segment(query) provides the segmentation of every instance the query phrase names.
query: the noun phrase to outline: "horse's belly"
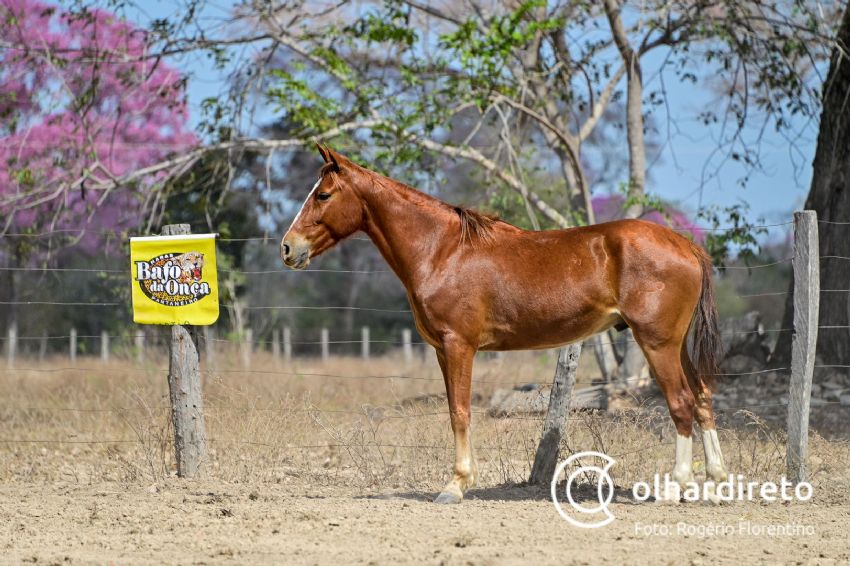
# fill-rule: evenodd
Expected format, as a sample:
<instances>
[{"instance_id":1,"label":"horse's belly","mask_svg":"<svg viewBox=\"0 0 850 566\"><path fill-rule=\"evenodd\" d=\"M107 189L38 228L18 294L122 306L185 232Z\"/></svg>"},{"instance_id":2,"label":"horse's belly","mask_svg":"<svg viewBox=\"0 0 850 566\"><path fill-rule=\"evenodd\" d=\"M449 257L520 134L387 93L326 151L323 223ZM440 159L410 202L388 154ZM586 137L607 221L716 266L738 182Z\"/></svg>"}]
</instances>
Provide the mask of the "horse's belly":
<instances>
[{"instance_id":1,"label":"horse's belly","mask_svg":"<svg viewBox=\"0 0 850 566\"><path fill-rule=\"evenodd\" d=\"M452 272L449 279L437 279L412 293L410 297L419 330L425 340L435 346L439 344L443 333L457 333L482 350L514 350L551 348L584 339L621 321L603 262L559 254L570 260L557 261L557 250L548 250L548 263L534 264L526 258L524 270L518 271L509 263L488 262L482 271L481 263L470 263L467 271Z\"/></svg>"},{"instance_id":2,"label":"horse's belly","mask_svg":"<svg viewBox=\"0 0 850 566\"><path fill-rule=\"evenodd\" d=\"M493 312L480 338L479 345L480 350L520 350L552 348L579 341L613 326L622 320L617 311L604 305L587 304L579 308L563 308L556 312L514 312L510 318L500 317L498 312Z\"/></svg>"}]
</instances>

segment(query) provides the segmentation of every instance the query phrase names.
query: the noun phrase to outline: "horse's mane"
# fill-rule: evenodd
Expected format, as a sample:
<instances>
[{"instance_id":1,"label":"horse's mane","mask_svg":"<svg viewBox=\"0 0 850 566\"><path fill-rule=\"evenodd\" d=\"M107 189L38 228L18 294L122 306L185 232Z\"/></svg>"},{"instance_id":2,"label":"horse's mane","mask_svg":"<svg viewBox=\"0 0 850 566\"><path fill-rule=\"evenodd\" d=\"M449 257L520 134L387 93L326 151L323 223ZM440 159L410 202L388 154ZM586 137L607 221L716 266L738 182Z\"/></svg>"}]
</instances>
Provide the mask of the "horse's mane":
<instances>
[{"instance_id":1,"label":"horse's mane","mask_svg":"<svg viewBox=\"0 0 850 566\"><path fill-rule=\"evenodd\" d=\"M452 207L460 219L461 233L461 243L468 243L473 244L478 241L488 243L492 241L493 237L493 225L501 221L497 216L486 214L467 208L459 206Z\"/></svg>"},{"instance_id":2,"label":"horse's mane","mask_svg":"<svg viewBox=\"0 0 850 566\"><path fill-rule=\"evenodd\" d=\"M418 202L428 206L445 207L457 214L460 221L461 234L460 239L461 244L468 243L472 245L478 242L488 243L492 242L494 225L503 221L498 216L484 213L465 207L451 205L394 179L384 176L365 168L359 169L370 175L377 184L384 186L387 180L398 189L404 190L410 195L415 195L413 202ZM333 170L333 164L326 164L322 169L322 175Z\"/></svg>"}]
</instances>

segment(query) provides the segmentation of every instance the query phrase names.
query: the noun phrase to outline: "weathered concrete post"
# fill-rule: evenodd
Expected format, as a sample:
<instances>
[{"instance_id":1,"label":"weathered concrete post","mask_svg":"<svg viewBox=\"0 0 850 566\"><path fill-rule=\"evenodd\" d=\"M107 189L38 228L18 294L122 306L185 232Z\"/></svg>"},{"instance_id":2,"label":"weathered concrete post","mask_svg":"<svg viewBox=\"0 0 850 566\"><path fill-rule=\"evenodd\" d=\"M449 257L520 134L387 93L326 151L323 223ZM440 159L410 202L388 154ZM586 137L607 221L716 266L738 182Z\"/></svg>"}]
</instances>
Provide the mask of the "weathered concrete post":
<instances>
[{"instance_id":1,"label":"weathered concrete post","mask_svg":"<svg viewBox=\"0 0 850 566\"><path fill-rule=\"evenodd\" d=\"M100 342L101 350L100 354L101 362L108 362L110 354L109 347L109 336L108 332L104 330L101 334Z\"/></svg>"},{"instance_id":2,"label":"weathered concrete post","mask_svg":"<svg viewBox=\"0 0 850 566\"><path fill-rule=\"evenodd\" d=\"M370 328L364 325L361 329L361 356L364 360L368 360L370 356Z\"/></svg>"},{"instance_id":3,"label":"weathered concrete post","mask_svg":"<svg viewBox=\"0 0 850 566\"><path fill-rule=\"evenodd\" d=\"M405 363L408 364L412 363L413 358L412 347L412 334L410 329L403 329L402 333L403 355Z\"/></svg>"},{"instance_id":4,"label":"weathered concrete post","mask_svg":"<svg viewBox=\"0 0 850 566\"><path fill-rule=\"evenodd\" d=\"M326 328L321 328L321 357L323 362L327 362L329 359L329 330Z\"/></svg>"},{"instance_id":5,"label":"weathered concrete post","mask_svg":"<svg viewBox=\"0 0 850 566\"><path fill-rule=\"evenodd\" d=\"M284 327L283 332L283 338L284 358L285 362L289 363L292 359L292 353L291 330L289 327Z\"/></svg>"},{"instance_id":6,"label":"weathered concrete post","mask_svg":"<svg viewBox=\"0 0 850 566\"><path fill-rule=\"evenodd\" d=\"M70 329L69 342L69 355L71 366L75 365L77 352L77 332L75 328Z\"/></svg>"}]
</instances>

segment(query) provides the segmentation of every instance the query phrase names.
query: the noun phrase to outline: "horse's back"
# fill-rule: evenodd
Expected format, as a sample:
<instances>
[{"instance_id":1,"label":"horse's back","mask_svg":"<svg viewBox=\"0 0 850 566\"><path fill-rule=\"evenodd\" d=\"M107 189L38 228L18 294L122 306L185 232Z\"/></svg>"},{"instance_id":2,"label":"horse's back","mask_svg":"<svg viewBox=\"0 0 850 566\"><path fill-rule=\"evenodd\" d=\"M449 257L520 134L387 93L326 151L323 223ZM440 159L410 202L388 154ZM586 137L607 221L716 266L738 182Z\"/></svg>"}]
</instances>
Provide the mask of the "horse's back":
<instances>
[{"instance_id":1,"label":"horse's back","mask_svg":"<svg viewBox=\"0 0 850 566\"><path fill-rule=\"evenodd\" d=\"M563 230L517 233L498 244L489 270L479 271L482 264L488 263L486 249L478 250L480 261L471 262L479 274L486 272L487 276L479 278L477 285L484 289L494 328L505 326L513 329L522 328L523 338L512 348L547 347L555 345L544 337L554 338L557 343L579 340L621 322L624 311L629 319L636 320L651 316L659 302L667 303L672 296L682 296L689 302L698 296L700 281L699 261L692 251L692 243L669 228L641 220L621 220L595 225Z\"/></svg>"},{"instance_id":2,"label":"horse's back","mask_svg":"<svg viewBox=\"0 0 850 566\"><path fill-rule=\"evenodd\" d=\"M673 268L699 268L699 263L692 242L670 228L644 220L625 219L587 226L560 230L540 231L510 230L495 240L490 249L481 249L481 255L505 256L517 272L522 270L522 264L538 268L537 277L547 278L544 274L560 276L575 270L586 277L596 275L617 278L647 271L666 272Z\"/></svg>"},{"instance_id":3,"label":"horse's back","mask_svg":"<svg viewBox=\"0 0 850 566\"><path fill-rule=\"evenodd\" d=\"M636 305L649 313L654 309L644 307L663 287L673 286L698 289L699 279L691 276L699 266L690 250L690 242L667 228L640 220L624 220L566 230L526 231L509 226L498 228L489 241L462 246L418 291L412 301L421 311L422 324L429 320L435 334L440 334L440 321L461 320L448 326L466 326L470 335L479 335L478 344L481 349L522 349L547 348L578 340L622 322L621 313L626 307L631 318L640 318L627 305Z\"/></svg>"}]
</instances>

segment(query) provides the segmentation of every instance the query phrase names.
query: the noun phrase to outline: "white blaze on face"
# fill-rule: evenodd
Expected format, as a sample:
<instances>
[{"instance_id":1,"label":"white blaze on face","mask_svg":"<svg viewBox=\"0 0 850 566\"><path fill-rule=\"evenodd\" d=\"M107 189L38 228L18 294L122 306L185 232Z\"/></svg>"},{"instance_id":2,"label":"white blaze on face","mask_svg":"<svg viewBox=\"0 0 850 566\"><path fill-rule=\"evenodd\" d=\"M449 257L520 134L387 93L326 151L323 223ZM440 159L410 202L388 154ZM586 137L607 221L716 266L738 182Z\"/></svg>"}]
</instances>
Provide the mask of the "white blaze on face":
<instances>
[{"instance_id":1,"label":"white blaze on face","mask_svg":"<svg viewBox=\"0 0 850 566\"><path fill-rule=\"evenodd\" d=\"M285 240L289 233L296 224L302 214L305 207L312 197L319 186L322 180L321 176L316 182L305 200L296 216L285 234L283 239Z\"/></svg>"}]
</instances>

